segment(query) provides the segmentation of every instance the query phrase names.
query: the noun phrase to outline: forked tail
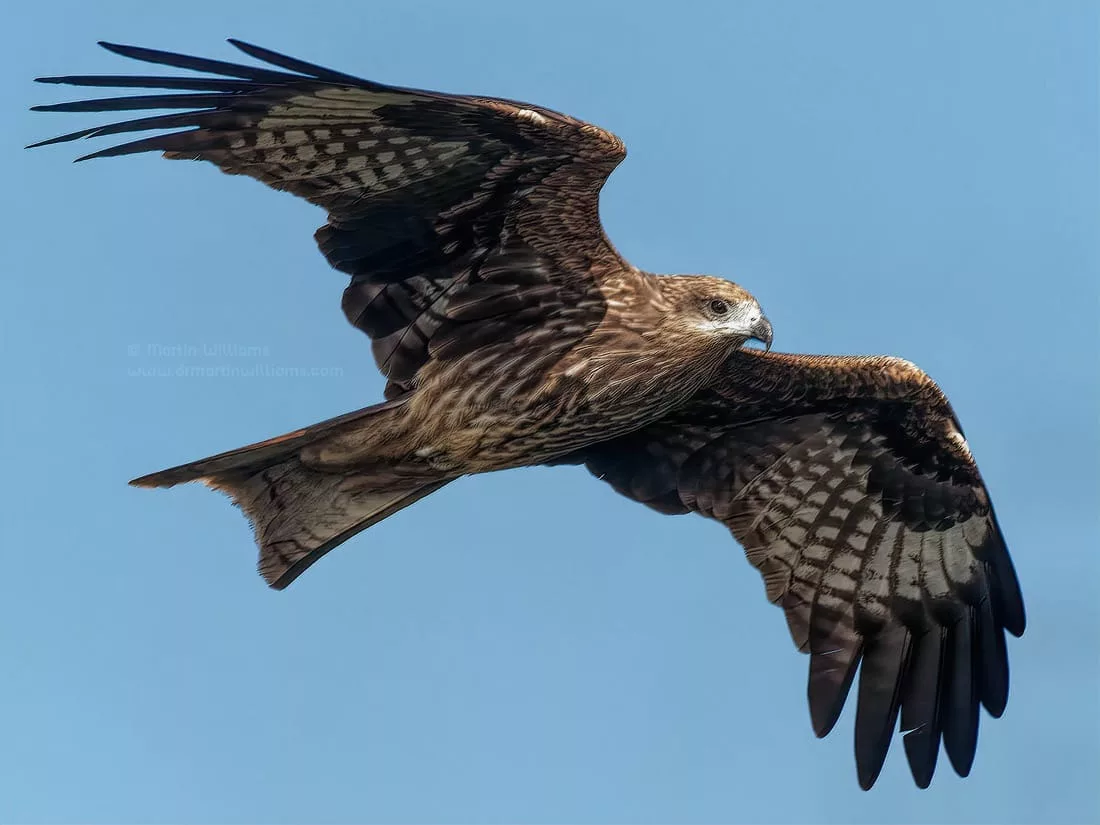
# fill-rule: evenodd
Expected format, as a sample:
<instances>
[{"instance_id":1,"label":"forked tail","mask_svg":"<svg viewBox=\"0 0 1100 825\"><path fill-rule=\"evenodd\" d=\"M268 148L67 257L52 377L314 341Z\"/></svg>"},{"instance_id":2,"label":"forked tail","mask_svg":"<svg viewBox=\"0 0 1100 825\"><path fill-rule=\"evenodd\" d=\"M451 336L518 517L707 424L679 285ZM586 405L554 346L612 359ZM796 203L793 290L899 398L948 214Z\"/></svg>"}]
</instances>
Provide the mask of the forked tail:
<instances>
[{"instance_id":1,"label":"forked tail","mask_svg":"<svg viewBox=\"0 0 1100 825\"><path fill-rule=\"evenodd\" d=\"M412 474L386 463L352 471L328 472L304 465L298 457L303 447L345 428L371 425L366 419L394 409L400 402L388 402L229 452L223 453L133 480L132 485L146 487L167 487L198 480L229 495L250 521L259 550L259 571L271 587L282 590L320 557L349 538L447 484L451 479Z\"/></svg>"}]
</instances>

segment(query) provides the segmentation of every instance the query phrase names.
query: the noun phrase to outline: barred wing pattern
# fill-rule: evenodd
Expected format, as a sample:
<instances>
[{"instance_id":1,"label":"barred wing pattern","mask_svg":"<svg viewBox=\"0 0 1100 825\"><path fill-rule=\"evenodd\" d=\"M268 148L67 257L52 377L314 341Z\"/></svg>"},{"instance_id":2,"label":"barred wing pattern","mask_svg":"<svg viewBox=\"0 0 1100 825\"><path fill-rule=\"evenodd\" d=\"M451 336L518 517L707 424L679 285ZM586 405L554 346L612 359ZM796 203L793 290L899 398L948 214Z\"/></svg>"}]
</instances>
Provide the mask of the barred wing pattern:
<instances>
[{"instance_id":1,"label":"barred wing pattern","mask_svg":"<svg viewBox=\"0 0 1100 825\"><path fill-rule=\"evenodd\" d=\"M147 130L175 130L94 152L79 160L159 150L168 158L207 160L230 174L243 174L322 206L330 217L315 237L329 264L353 277L342 301L346 317L373 339L373 351L391 398L409 390L419 369L433 358L454 359L481 347L512 344L519 335L531 334L533 357L556 358L601 322L605 309L599 276L629 270L605 237L598 216L598 196L605 179L626 154L620 140L604 130L542 107L491 98L467 97L388 86L349 76L232 39L241 50L286 72L103 42L103 47L129 58L205 73L194 77L122 76L73 76L38 78L42 82L87 86L184 90L180 93L116 97L34 107L40 111L82 112L185 109L184 113L152 116L83 130L34 144L38 146L78 139Z\"/></svg>"},{"instance_id":2,"label":"barred wing pattern","mask_svg":"<svg viewBox=\"0 0 1100 825\"><path fill-rule=\"evenodd\" d=\"M929 786L942 740L954 769L965 777L975 755L980 703L996 718L1007 703L1008 671L1004 630L1021 636L1026 622L1018 582L985 488L946 397L922 371L900 359L798 356L744 351L732 357L722 380L684 409L637 433L592 447L575 457L620 493L668 514L696 512L725 523L763 576L768 599L783 608L796 646L810 655L808 696L814 733L824 737L837 720L861 660L854 740L860 785L870 789L882 768L899 714L906 753L916 784Z\"/></svg>"}]
</instances>

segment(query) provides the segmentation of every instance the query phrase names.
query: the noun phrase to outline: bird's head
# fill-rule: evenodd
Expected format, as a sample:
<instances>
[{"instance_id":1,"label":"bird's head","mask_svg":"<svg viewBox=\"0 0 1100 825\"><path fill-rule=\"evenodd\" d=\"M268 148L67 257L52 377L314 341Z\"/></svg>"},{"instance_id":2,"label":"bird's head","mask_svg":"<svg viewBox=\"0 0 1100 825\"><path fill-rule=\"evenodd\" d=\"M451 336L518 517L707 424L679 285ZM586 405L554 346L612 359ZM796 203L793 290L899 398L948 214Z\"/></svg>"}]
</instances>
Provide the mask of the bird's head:
<instances>
[{"instance_id":1,"label":"bird's head","mask_svg":"<svg viewBox=\"0 0 1100 825\"><path fill-rule=\"evenodd\" d=\"M755 298L740 286L725 279L710 276L693 275L689 276L665 276L660 278L661 288L670 310L670 318L679 332L692 338L724 345L731 349L739 348L750 340L757 340L770 349L773 337L772 327Z\"/></svg>"}]
</instances>

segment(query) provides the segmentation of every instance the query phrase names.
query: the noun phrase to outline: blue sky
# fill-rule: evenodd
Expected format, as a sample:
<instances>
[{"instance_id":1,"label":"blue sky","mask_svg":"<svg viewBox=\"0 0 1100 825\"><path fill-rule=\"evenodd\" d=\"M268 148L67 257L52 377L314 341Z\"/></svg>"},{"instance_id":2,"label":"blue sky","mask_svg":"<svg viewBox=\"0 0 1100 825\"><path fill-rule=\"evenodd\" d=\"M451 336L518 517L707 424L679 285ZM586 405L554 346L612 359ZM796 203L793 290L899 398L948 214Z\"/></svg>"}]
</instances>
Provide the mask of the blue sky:
<instances>
[{"instance_id":1,"label":"blue sky","mask_svg":"<svg viewBox=\"0 0 1100 825\"><path fill-rule=\"evenodd\" d=\"M1098 176L1097 3L1026 2L626 4L568 3L216 3L197 0L182 7L143 2L25 4L10 12L3 61L3 339L6 589L0 604L0 820L11 822L1078 823L1100 820L1100 607L1098 603ZM943 758L931 790L913 787L898 741L873 792L856 786L849 712L827 740L814 740L804 699L806 666L741 550L718 524L663 517L617 496L578 468L527 470L461 481L348 543L281 594L263 587L246 523L224 499L198 487L155 492L127 488L126 479L364 406L382 393L365 338L345 323L338 304L345 278L327 268L311 241L320 210L204 166L137 157L69 165L83 145L23 152L22 144L90 124L86 116L28 114L26 107L79 93L30 83L39 74L143 71L93 46L101 38L232 59L229 35L384 82L527 99L594 121L624 137L631 154L606 186L602 215L613 241L633 263L654 271L720 273L754 291L775 325L778 350L902 355L928 370L950 395L990 487L1025 590L1030 629L1009 647L1014 682L1006 716L983 721L974 773L959 781ZM178 366L322 367L318 377L181 377Z\"/></svg>"}]
</instances>

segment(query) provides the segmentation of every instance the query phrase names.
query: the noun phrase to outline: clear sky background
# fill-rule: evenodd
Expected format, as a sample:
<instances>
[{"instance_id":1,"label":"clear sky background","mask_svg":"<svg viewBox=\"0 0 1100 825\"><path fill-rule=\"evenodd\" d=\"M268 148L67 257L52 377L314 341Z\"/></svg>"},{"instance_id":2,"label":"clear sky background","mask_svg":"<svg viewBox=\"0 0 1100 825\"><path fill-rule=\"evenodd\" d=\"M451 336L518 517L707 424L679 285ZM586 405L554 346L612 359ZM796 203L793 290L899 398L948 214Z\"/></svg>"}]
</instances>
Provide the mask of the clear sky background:
<instances>
[{"instance_id":1,"label":"clear sky background","mask_svg":"<svg viewBox=\"0 0 1100 825\"><path fill-rule=\"evenodd\" d=\"M4 595L0 603L0 819L7 822L814 823L1096 822L1100 817L1100 608L1098 604L1098 217L1098 4L1083 2L736 2L603 5L595 2L157 3L25 3L8 10L2 66L3 298ZM145 156L69 165L90 143L23 152L23 144L91 124L96 116L30 114L25 107L80 94L30 83L39 74L148 71L94 47L101 38L236 60L224 37L235 36L354 74L398 84L527 99L597 122L623 137L631 153L604 190L603 221L629 260L652 271L721 273L754 291L774 323L781 351L899 354L925 367L950 395L988 482L1022 580L1031 623L1023 640L1011 640L1012 692L1004 718L983 720L973 776L959 781L943 756L931 790L915 789L898 740L872 793L857 789L848 711L828 740L814 740L805 703L806 664L742 552L721 527L694 517L666 518L619 497L579 468L518 471L461 481L339 548L283 594L262 585L247 523L223 498L197 486L160 493L127 488L127 479L358 408L382 397L366 338L345 323L338 304L345 277L328 269L312 241L320 210L208 167ZM322 367L318 377L177 377L178 366ZM262 347L260 356L226 355L231 347Z\"/></svg>"}]
</instances>

